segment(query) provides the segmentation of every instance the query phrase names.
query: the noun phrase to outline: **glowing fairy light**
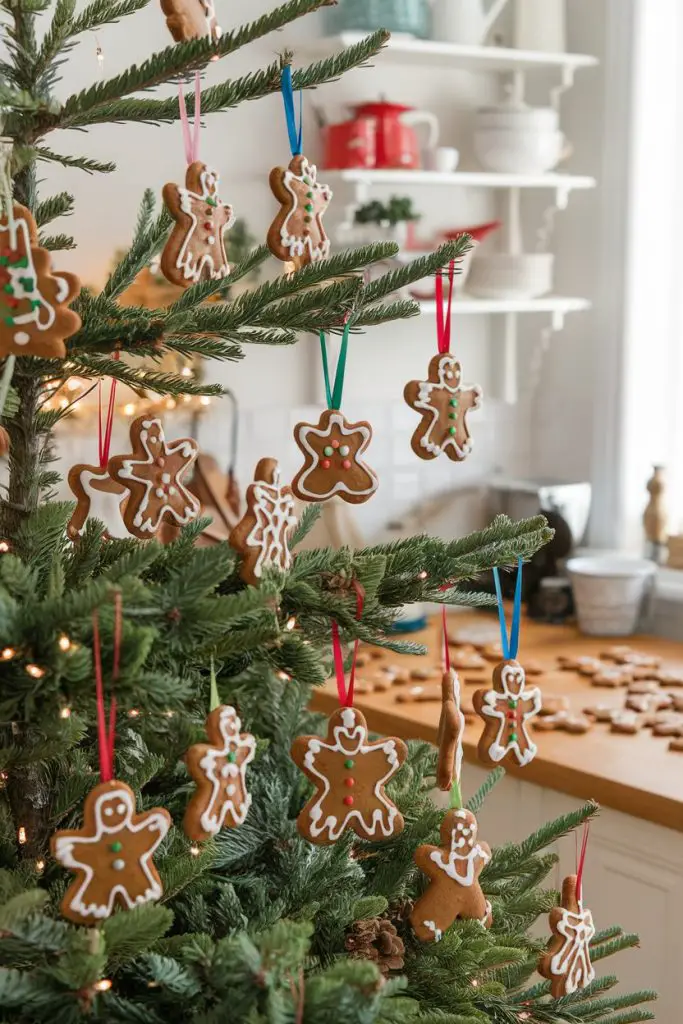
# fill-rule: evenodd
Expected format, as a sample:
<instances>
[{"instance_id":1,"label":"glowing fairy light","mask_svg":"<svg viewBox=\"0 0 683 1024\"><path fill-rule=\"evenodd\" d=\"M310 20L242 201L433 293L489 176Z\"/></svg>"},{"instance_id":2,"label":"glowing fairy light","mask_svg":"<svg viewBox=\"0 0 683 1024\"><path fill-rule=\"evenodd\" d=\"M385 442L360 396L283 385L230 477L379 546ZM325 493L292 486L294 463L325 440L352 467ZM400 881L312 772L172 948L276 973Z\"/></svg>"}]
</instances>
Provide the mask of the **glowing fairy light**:
<instances>
[{"instance_id":1,"label":"glowing fairy light","mask_svg":"<svg viewBox=\"0 0 683 1024\"><path fill-rule=\"evenodd\" d=\"M135 414L136 410L136 404L131 402L132 403L126 403L123 407L123 414L127 417L131 417Z\"/></svg>"},{"instance_id":2,"label":"glowing fairy light","mask_svg":"<svg viewBox=\"0 0 683 1024\"><path fill-rule=\"evenodd\" d=\"M18 843L21 845L25 845L27 841L27 837L26 830L24 826L19 826L17 834Z\"/></svg>"},{"instance_id":3,"label":"glowing fairy light","mask_svg":"<svg viewBox=\"0 0 683 1024\"><path fill-rule=\"evenodd\" d=\"M297 621L295 616L291 616L287 621L285 627L288 631L292 631L296 627Z\"/></svg>"},{"instance_id":4,"label":"glowing fairy light","mask_svg":"<svg viewBox=\"0 0 683 1024\"><path fill-rule=\"evenodd\" d=\"M35 869L38 874L42 874L45 868L45 861L42 859L38 859L35 864Z\"/></svg>"},{"instance_id":5,"label":"glowing fairy light","mask_svg":"<svg viewBox=\"0 0 683 1024\"><path fill-rule=\"evenodd\" d=\"M5 540L0 540L0 553L8 553L11 549L9 542Z\"/></svg>"},{"instance_id":6,"label":"glowing fairy light","mask_svg":"<svg viewBox=\"0 0 683 1024\"><path fill-rule=\"evenodd\" d=\"M108 991L112 986L112 981L109 979L102 979L93 984L93 989L97 992L102 993Z\"/></svg>"},{"instance_id":7,"label":"glowing fairy light","mask_svg":"<svg viewBox=\"0 0 683 1024\"><path fill-rule=\"evenodd\" d=\"M181 372L181 376L186 377L191 377L193 376L193 372L191 368L187 366L186 366L182 368Z\"/></svg>"},{"instance_id":8,"label":"glowing fairy light","mask_svg":"<svg viewBox=\"0 0 683 1024\"><path fill-rule=\"evenodd\" d=\"M284 682L291 681L291 676L287 673L283 671L278 671L277 675L280 680Z\"/></svg>"},{"instance_id":9,"label":"glowing fairy light","mask_svg":"<svg viewBox=\"0 0 683 1024\"><path fill-rule=\"evenodd\" d=\"M45 674L45 669L35 664L31 663L25 666L25 670L27 674L36 679L42 678Z\"/></svg>"},{"instance_id":10,"label":"glowing fairy light","mask_svg":"<svg viewBox=\"0 0 683 1024\"><path fill-rule=\"evenodd\" d=\"M69 651L72 646L72 643L69 637L63 634L59 638L58 643L59 649L65 652Z\"/></svg>"},{"instance_id":11,"label":"glowing fairy light","mask_svg":"<svg viewBox=\"0 0 683 1024\"><path fill-rule=\"evenodd\" d=\"M195 844L190 845L190 854L195 857L199 856L200 852L200 851L199 847Z\"/></svg>"},{"instance_id":12,"label":"glowing fairy light","mask_svg":"<svg viewBox=\"0 0 683 1024\"><path fill-rule=\"evenodd\" d=\"M72 713L71 708L67 706L60 709L60 719L69 719Z\"/></svg>"},{"instance_id":13,"label":"glowing fairy light","mask_svg":"<svg viewBox=\"0 0 683 1024\"><path fill-rule=\"evenodd\" d=\"M130 718L134 718L138 717L141 713L139 709L133 708L128 711L128 717Z\"/></svg>"},{"instance_id":14,"label":"glowing fairy light","mask_svg":"<svg viewBox=\"0 0 683 1024\"><path fill-rule=\"evenodd\" d=\"M203 406L209 406L211 402L211 398L208 396L202 396L200 399L200 404Z\"/></svg>"},{"instance_id":15,"label":"glowing fairy light","mask_svg":"<svg viewBox=\"0 0 683 1024\"><path fill-rule=\"evenodd\" d=\"M4 647L0 653L0 660L4 661L8 661L12 659L16 656L16 650L11 647Z\"/></svg>"}]
</instances>

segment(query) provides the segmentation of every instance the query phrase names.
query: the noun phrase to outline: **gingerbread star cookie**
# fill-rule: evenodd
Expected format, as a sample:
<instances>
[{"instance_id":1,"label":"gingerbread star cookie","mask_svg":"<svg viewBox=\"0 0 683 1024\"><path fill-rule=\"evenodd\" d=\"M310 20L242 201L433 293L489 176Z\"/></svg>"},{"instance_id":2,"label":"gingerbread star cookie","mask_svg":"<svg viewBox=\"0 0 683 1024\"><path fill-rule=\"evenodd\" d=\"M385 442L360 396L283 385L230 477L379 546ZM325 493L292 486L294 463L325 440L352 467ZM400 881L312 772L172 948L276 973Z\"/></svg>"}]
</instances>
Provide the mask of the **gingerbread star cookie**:
<instances>
[{"instance_id":1,"label":"gingerbread star cookie","mask_svg":"<svg viewBox=\"0 0 683 1024\"><path fill-rule=\"evenodd\" d=\"M104 536L108 538L115 537L123 538L129 535L123 520L123 512L128 495L126 488L110 476L107 467L83 464L75 464L68 472L68 484L78 503L67 525L67 534L72 541L76 541L83 535L88 518L96 518L106 525Z\"/></svg>"},{"instance_id":2,"label":"gingerbread star cookie","mask_svg":"<svg viewBox=\"0 0 683 1024\"><path fill-rule=\"evenodd\" d=\"M255 751L255 738L249 733L240 733L241 722L234 708L228 705L222 705L212 710L206 721L206 730L209 742L193 745L186 753L184 758L191 776L197 784L197 788L185 812L183 825L186 836L195 841L204 841L214 836L223 828L235 828L244 822L251 804L251 795L247 792L245 775L247 766L253 759Z\"/></svg>"},{"instance_id":3,"label":"gingerbread star cookie","mask_svg":"<svg viewBox=\"0 0 683 1024\"><path fill-rule=\"evenodd\" d=\"M0 220L0 356L13 355L30 355L48 358L64 358L66 354L64 340L80 330L81 320L77 313L68 308L80 291L80 281L71 273L53 272L50 252L38 245L36 223L30 211L20 204L13 204L13 217Z\"/></svg>"},{"instance_id":4,"label":"gingerbread star cookie","mask_svg":"<svg viewBox=\"0 0 683 1024\"><path fill-rule=\"evenodd\" d=\"M84 804L84 823L82 828L58 831L51 837L51 851L57 862L76 875L60 903L63 916L78 924L93 925L110 916L116 903L127 909L161 898L163 892L161 882L152 857L171 826L171 817L165 809L157 808L137 814L133 790L123 782L114 780L98 784L86 797Z\"/></svg>"},{"instance_id":5,"label":"gingerbread star cookie","mask_svg":"<svg viewBox=\"0 0 683 1024\"><path fill-rule=\"evenodd\" d=\"M355 504L367 501L375 492L378 486L378 479L375 473L362 459L372 437L371 425L366 421L350 424L339 411L327 409L322 412L318 424L298 423L294 429L294 437L305 458L305 464L296 475L292 483L292 491L301 500L310 502L323 501L336 495L347 502Z\"/></svg>"},{"instance_id":6,"label":"gingerbread star cookie","mask_svg":"<svg viewBox=\"0 0 683 1024\"><path fill-rule=\"evenodd\" d=\"M334 844L348 828L365 840L378 841L397 835L403 830L404 820L398 809L385 793L385 786L396 773L407 757L407 748L403 741L394 737L369 742L366 720L356 708L342 707L335 711L329 719L327 737L301 736L294 741L291 752L293 760L316 787L316 791L298 816L297 825L299 832L312 843L324 845Z\"/></svg>"},{"instance_id":7,"label":"gingerbread star cookie","mask_svg":"<svg viewBox=\"0 0 683 1024\"><path fill-rule=\"evenodd\" d=\"M333 194L329 186L318 183L316 166L310 164L304 155L298 154L293 157L288 168L276 167L271 171L269 181L271 190L281 206L268 232L267 243L273 255L282 261L292 263L296 269L329 256L330 242L325 231L322 220Z\"/></svg>"},{"instance_id":8,"label":"gingerbread star cookie","mask_svg":"<svg viewBox=\"0 0 683 1024\"><path fill-rule=\"evenodd\" d=\"M245 582L255 585L261 577L265 567L274 566L284 572L291 567L292 557L289 547L289 539L297 521L294 511L294 502L291 488L280 483L280 472L277 460L265 457L258 462L254 475L254 482L247 487L246 502L247 508L242 518L233 529L229 537L229 544L243 555L239 574Z\"/></svg>"},{"instance_id":9,"label":"gingerbread star cookie","mask_svg":"<svg viewBox=\"0 0 683 1024\"><path fill-rule=\"evenodd\" d=\"M411 444L414 452L421 458L430 460L444 452L452 461L463 461L473 449L465 414L471 409L478 408L481 402L481 389L475 385L462 385L461 380L461 365L451 354L445 353L434 356L430 362L426 381L411 381L405 386L404 397L407 404L421 414L422 418L412 437Z\"/></svg>"},{"instance_id":10,"label":"gingerbread star cookie","mask_svg":"<svg viewBox=\"0 0 683 1024\"><path fill-rule=\"evenodd\" d=\"M478 881L480 873L491 857L490 846L477 840L478 824L473 812L465 809L448 811L441 823L441 846L422 845L417 848L414 855L415 864L431 880L428 888L416 901L410 915L411 924L418 938L423 942L438 941L457 918L477 919L485 926L490 926L491 909Z\"/></svg>"},{"instance_id":11,"label":"gingerbread star cookie","mask_svg":"<svg viewBox=\"0 0 683 1024\"><path fill-rule=\"evenodd\" d=\"M200 503L183 484L183 479L197 457L198 449L195 441L187 438L166 442L161 420L142 416L132 421L130 428L131 454L111 457L108 464L109 475L131 493L122 516L128 532L141 539L151 539L165 522L176 527L185 526L199 515Z\"/></svg>"},{"instance_id":12,"label":"gingerbread star cookie","mask_svg":"<svg viewBox=\"0 0 683 1024\"><path fill-rule=\"evenodd\" d=\"M581 899L577 896L577 875L565 877L562 887L561 905L550 912L549 921L553 936L550 940L546 952L541 955L538 968L541 975L551 982L551 995L556 999L572 994L590 984L596 978L590 955L590 943L595 934L591 910L584 910Z\"/></svg>"},{"instance_id":13,"label":"gingerbread star cookie","mask_svg":"<svg viewBox=\"0 0 683 1024\"><path fill-rule=\"evenodd\" d=\"M176 42L186 41L209 36L215 42L222 36L222 30L218 24L215 9L215 0L161 0L162 10L166 17L167 26Z\"/></svg>"},{"instance_id":14,"label":"gingerbread star cookie","mask_svg":"<svg viewBox=\"0 0 683 1024\"><path fill-rule=\"evenodd\" d=\"M199 160L187 167L185 188L170 182L163 187L163 201L175 223L161 256L160 269L167 280L181 287L186 288L203 280L217 280L228 277L230 271L225 248L224 233L235 221L232 207L223 203L218 195L219 175Z\"/></svg>"},{"instance_id":15,"label":"gingerbread star cookie","mask_svg":"<svg viewBox=\"0 0 683 1024\"><path fill-rule=\"evenodd\" d=\"M481 762L491 767L501 764L521 767L529 763L535 756L537 749L529 734L529 723L539 713L542 704L541 691L536 687L527 688L524 669L518 661L510 659L502 662L493 670L493 689L476 691L473 696L475 711L483 719L485 726L478 744L478 755Z\"/></svg>"}]
</instances>

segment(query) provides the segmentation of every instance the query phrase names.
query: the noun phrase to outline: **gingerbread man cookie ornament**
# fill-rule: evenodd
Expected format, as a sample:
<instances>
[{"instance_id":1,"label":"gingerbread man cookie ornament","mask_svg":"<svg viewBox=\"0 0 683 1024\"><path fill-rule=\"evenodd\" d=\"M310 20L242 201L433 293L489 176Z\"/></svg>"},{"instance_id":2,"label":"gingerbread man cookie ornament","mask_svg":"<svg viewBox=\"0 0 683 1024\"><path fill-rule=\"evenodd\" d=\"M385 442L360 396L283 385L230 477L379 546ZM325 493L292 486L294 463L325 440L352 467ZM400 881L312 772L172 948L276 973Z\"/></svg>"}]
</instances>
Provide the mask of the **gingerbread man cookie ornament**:
<instances>
[{"instance_id":1,"label":"gingerbread man cookie ornament","mask_svg":"<svg viewBox=\"0 0 683 1024\"><path fill-rule=\"evenodd\" d=\"M553 935L546 952L541 955L539 962L539 973L551 983L551 995L556 999L572 994L590 984L596 978L590 955L590 943L595 934L591 910L584 910L581 899L577 894L577 875L565 877L562 887L561 905L553 909L548 917Z\"/></svg>"},{"instance_id":2,"label":"gingerbread man cookie ornament","mask_svg":"<svg viewBox=\"0 0 683 1024\"><path fill-rule=\"evenodd\" d=\"M294 427L294 439L306 458L303 466L292 481L292 491L301 501L325 501L336 495L347 502L356 504L365 502L374 494L378 486L378 479L375 473L362 459L372 437L371 425L366 421L350 424L339 411L327 409L322 412L318 425L299 423Z\"/></svg>"},{"instance_id":3,"label":"gingerbread man cookie ornament","mask_svg":"<svg viewBox=\"0 0 683 1024\"><path fill-rule=\"evenodd\" d=\"M443 791L449 791L455 780L460 781L463 754L462 741L465 728L465 717L461 707L461 687L457 672L451 668L442 674L442 701L438 732L438 743L439 755L437 763L437 786Z\"/></svg>"},{"instance_id":4,"label":"gingerbread man cookie ornament","mask_svg":"<svg viewBox=\"0 0 683 1024\"><path fill-rule=\"evenodd\" d=\"M20 204L14 204L12 218L6 217L0 221L0 356L13 355L29 355L47 358L64 358L66 354L64 340L80 330L81 320L77 313L68 308L80 291L80 282L74 274L63 272L53 272L50 252L37 244L37 229L35 221L29 210Z\"/></svg>"},{"instance_id":5,"label":"gingerbread man cookie ornament","mask_svg":"<svg viewBox=\"0 0 683 1024\"><path fill-rule=\"evenodd\" d=\"M317 182L317 169L300 153L292 157L288 168L276 167L271 172L269 181L271 190L281 207L268 232L267 243L273 255L284 262L292 263L296 269L329 256L330 242L325 231L322 219L332 197L332 190L327 186Z\"/></svg>"},{"instance_id":6,"label":"gingerbread man cookie ornament","mask_svg":"<svg viewBox=\"0 0 683 1024\"><path fill-rule=\"evenodd\" d=\"M481 403L481 390L478 386L461 384L461 365L450 353L439 353L430 360L427 381L411 381L405 386L404 395L406 403L420 413L422 418L413 435L411 443L414 452L421 458L431 460L444 452L452 461L462 461L471 453L472 445L465 414L471 409L478 408Z\"/></svg>"},{"instance_id":7,"label":"gingerbread man cookie ornament","mask_svg":"<svg viewBox=\"0 0 683 1024\"><path fill-rule=\"evenodd\" d=\"M484 721L485 727L479 741L478 754L480 760L491 768L501 764L521 767L529 763L537 753L537 747L530 737L528 729L531 721L540 711L542 703L541 692L537 687L527 688L524 669L517 660L509 659L496 666L493 673L493 688L489 690L479 690L474 693L473 700L475 711Z\"/></svg>"},{"instance_id":8,"label":"gingerbread man cookie ornament","mask_svg":"<svg viewBox=\"0 0 683 1024\"><path fill-rule=\"evenodd\" d=\"M247 766L253 759L255 751L255 738L249 733L240 733L241 722L234 708L228 705L220 705L211 712L206 720L207 744L196 744L189 748L184 758L190 773L197 784L197 789L188 805L184 818L184 831L191 840L201 841L214 837L222 828L235 828L244 822L251 804L251 795L247 792L245 775Z\"/></svg>"},{"instance_id":9,"label":"gingerbread man cookie ornament","mask_svg":"<svg viewBox=\"0 0 683 1024\"><path fill-rule=\"evenodd\" d=\"M245 514L233 529L229 538L229 544L243 555L239 574L245 582L255 585L261 578L264 568L272 565L284 572L290 568L292 561L289 540L297 521L294 511L294 502L291 488L280 483L280 471L276 459L264 458L257 463L253 482L247 489Z\"/></svg>"},{"instance_id":10,"label":"gingerbread man cookie ornament","mask_svg":"<svg viewBox=\"0 0 683 1024\"><path fill-rule=\"evenodd\" d=\"M423 942L438 941L457 918L475 919L488 927L490 907L478 881L480 873L491 857L490 846L477 840L478 824L473 813L466 809L450 810L444 817L441 827L441 846L422 845L415 850L414 861L430 881L428 888L416 901L410 916L412 926L418 938Z\"/></svg>"},{"instance_id":11,"label":"gingerbread man cookie ornament","mask_svg":"<svg viewBox=\"0 0 683 1024\"><path fill-rule=\"evenodd\" d=\"M187 166L185 188L172 183L166 184L163 189L164 202L175 224L162 253L160 268L167 280L181 287L186 288L203 280L217 280L228 277L230 271L225 248L224 233L235 221L232 207L221 202L218 192L219 175L199 160Z\"/></svg>"},{"instance_id":12,"label":"gingerbread man cookie ornament","mask_svg":"<svg viewBox=\"0 0 683 1024\"><path fill-rule=\"evenodd\" d=\"M197 442L189 438L166 442L161 420L142 416L131 422L130 435L132 454L111 457L108 464L110 476L130 492L123 516L128 532L141 539L151 539L165 522L176 527L185 526L199 515L200 503L184 484L182 480L198 456Z\"/></svg>"},{"instance_id":13,"label":"gingerbread man cookie ornament","mask_svg":"<svg viewBox=\"0 0 683 1024\"><path fill-rule=\"evenodd\" d=\"M215 7L215 0L161 0L162 11L166 16L167 26L176 42L186 41L209 36L214 42L221 38L222 31L217 22Z\"/></svg>"},{"instance_id":14,"label":"gingerbread man cookie ornament","mask_svg":"<svg viewBox=\"0 0 683 1024\"><path fill-rule=\"evenodd\" d=\"M128 909L160 898L163 892L159 875L152 859L154 853L170 828L171 818L165 809L155 808L140 814L136 813L134 795L128 784L115 780L98 784L87 796L84 805L84 823L82 828L58 831L51 838L51 852L59 863L76 875L61 903L62 914L74 923L92 925L110 916L116 903Z\"/></svg>"},{"instance_id":15,"label":"gingerbread man cookie ornament","mask_svg":"<svg viewBox=\"0 0 683 1024\"><path fill-rule=\"evenodd\" d=\"M68 485L78 501L67 527L67 534L72 541L76 541L82 537L88 519L96 518L106 525L104 537L127 537L128 533L123 520L123 511L128 495L126 488L110 476L107 467L83 464L75 464L68 472Z\"/></svg>"},{"instance_id":16,"label":"gingerbread man cookie ornament","mask_svg":"<svg viewBox=\"0 0 683 1024\"><path fill-rule=\"evenodd\" d=\"M316 791L298 816L297 825L299 832L312 843L325 845L334 844L348 828L365 840L378 841L397 835L403 830L404 820L398 809L385 793L385 786L396 773L407 757L407 748L401 739L391 737L369 742L365 717L353 707L341 707L330 716L326 740L316 736L301 736L294 741L291 752L293 760L316 786Z\"/></svg>"}]
</instances>

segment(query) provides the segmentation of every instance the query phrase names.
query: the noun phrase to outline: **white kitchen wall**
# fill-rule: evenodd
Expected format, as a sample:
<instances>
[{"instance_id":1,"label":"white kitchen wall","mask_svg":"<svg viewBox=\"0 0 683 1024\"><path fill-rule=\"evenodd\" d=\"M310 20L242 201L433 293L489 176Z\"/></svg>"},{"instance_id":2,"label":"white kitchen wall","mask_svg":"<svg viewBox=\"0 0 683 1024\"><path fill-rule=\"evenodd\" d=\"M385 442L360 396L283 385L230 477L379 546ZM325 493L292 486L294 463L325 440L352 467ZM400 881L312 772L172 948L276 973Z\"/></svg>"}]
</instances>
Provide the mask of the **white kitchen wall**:
<instances>
[{"instance_id":1,"label":"white kitchen wall","mask_svg":"<svg viewBox=\"0 0 683 1024\"><path fill-rule=\"evenodd\" d=\"M388 518L429 493L460 488L500 468L512 476L539 472L561 479L584 479L590 471L593 397L588 386L595 333L591 316L581 313L563 334L554 335L533 394L529 392L528 365L546 324L543 317L524 318L521 370L522 397L518 407L504 407L493 390L502 338L502 321L485 317L459 317L454 320L454 347L462 359L466 378L484 386L485 406L470 416L476 451L465 464L417 460L408 443L416 419L401 399L405 381L422 375L437 345L431 317L381 327L351 341L344 406L349 417L369 418L376 432L368 457L380 475L380 491L370 503L355 510L363 529L373 533ZM104 280L114 252L128 244L138 202L145 186L159 193L164 182L184 177L184 160L180 126L103 125L87 133L61 133L50 141L54 149L116 160L118 170L105 178L43 165L43 194L67 187L77 192L76 214L58 226L75 234L79 250L59 256L60 265L76 270L86 282L96 285ZM317 415L322 388L317 342L305 338L298 346L283 351L254 347L242 363L211 366L210 375L235 390L241 408L240 479L246 484L256 459L266 453L280 458L287 475L298 467L298 453L291 438L291 424ZM460 147L464 165L474 166L467 141L473 108L499 95L495 77L436 69L384 67L380 56L371 68L357 70L306 97L304 148L315 159L319 154L312 105L320 106L333 121L343 117L346 103L384 97L438 113L443 143ZM222 193L258 236L264 236L275 208L266 182L270 167L289 160L281 97L277 94L208 119L201 138L201 156L222 171ZM70 55L59 90L62 97L89 85L98 73L95 48L98 41L104 53L104 77L110 77L170 42L156 0L143 12L86 40ZM557 238L565 249L558 268L558 291L591 296L597 289L599 275L593 243L600 194L577 193L557 219ZM563 99L563 112L574 149L569 168L592 173L601 149L601 72L589 71ZM436 229L477 223L497 213L493 192L415 189L415 200L424 217L418 229L429 237ZM297 63L308 63L301 42L322 32L317 14L250 46L208 70L209 81L246 74L273 61L286 44L299 51ZM572 47L603 55L601 2L568 0ZM225 463L229 430L229 406L216 401L202 421L199 443ZM221 23L226 30L273 8L275 0L218 0ZM65 465L95 457L92 427L75 426L60 437ZM124 450L124 425L118 423L113 450ZM180 417L169 421L169 431L180 434L187 426ZM338 190L335 201L340 209L351 198ZM547 103L547 87L537 100Z\"/></svg>"}]
</instances>

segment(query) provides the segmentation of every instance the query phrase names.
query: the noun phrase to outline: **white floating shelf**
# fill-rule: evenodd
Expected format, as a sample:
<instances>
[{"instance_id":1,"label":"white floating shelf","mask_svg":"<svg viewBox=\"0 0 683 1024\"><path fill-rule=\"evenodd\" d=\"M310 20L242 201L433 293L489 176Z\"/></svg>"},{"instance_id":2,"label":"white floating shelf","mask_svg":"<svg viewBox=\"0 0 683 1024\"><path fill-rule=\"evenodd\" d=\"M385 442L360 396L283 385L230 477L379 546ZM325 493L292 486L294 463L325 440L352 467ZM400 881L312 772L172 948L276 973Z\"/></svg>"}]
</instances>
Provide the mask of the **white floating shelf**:
<instances>
[{"instance_id":1,"label":"white floating shelf","mask_svg":"<svg viewBox=\"0 0 683 1024\"><path fill-rule=\"evenodd\" d=\"M563 315L589 309L591 305L588 299L558 296L546 296L535 299L485 299L460 294L453 299L452 312L461 315L484 314L533 313L551 313ZM436 303L433 299L419 302L421 315L435 315Z\"/></svg>"},{"instance_id":2,"label":"white floating shelf","mask_svg":"<svg viewBox=\"0 0 683 1024\"><path fill-rule=\"evenodd\" d=\"M432 67L474 70L482 72L497 71L561 70L572 73L577 69L591 67L599 63L593 55L522 50L492 46L475 46L397 36L392 36L388 43L378 56L385 63L422 65ZM327 54L349 48L366 38L366 34L359 32L347 32L336 36L320 38L297 44L297 48L316 54Z\"/></svg>"},{"instance_id":3,"label":"white floating shelf","mask_svg":"<svg viewBox=\"0 0 683 1024\"><path fill-rule=\"evenodd\" d=\"M505 174L483 171L469 171L441 172L424 170L382 169L354 169L339 170L318 170L318 178L322 181L339 181L355 186L386 186L410 185L464 187L509 188L547 188L564 191L579 189L590 189L596 187L596 179L590 176L556 173L550 173L535 175Z\"/></svg>"}]
</instances>

